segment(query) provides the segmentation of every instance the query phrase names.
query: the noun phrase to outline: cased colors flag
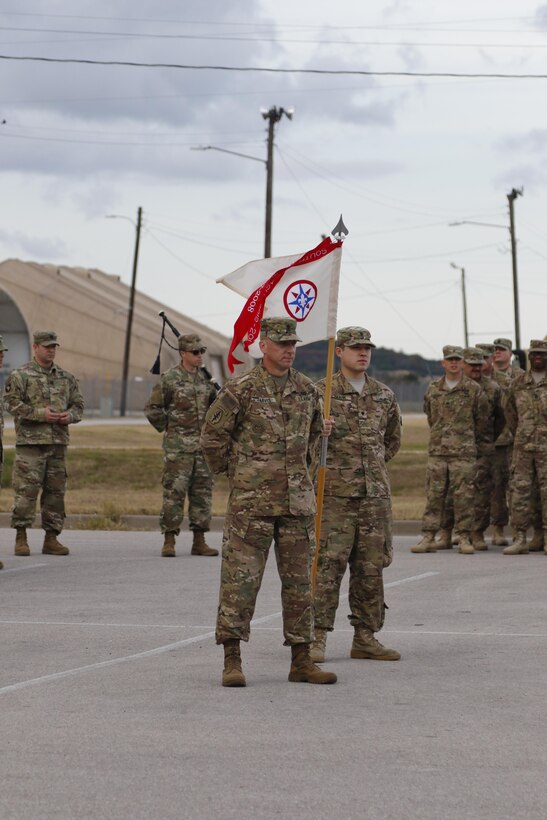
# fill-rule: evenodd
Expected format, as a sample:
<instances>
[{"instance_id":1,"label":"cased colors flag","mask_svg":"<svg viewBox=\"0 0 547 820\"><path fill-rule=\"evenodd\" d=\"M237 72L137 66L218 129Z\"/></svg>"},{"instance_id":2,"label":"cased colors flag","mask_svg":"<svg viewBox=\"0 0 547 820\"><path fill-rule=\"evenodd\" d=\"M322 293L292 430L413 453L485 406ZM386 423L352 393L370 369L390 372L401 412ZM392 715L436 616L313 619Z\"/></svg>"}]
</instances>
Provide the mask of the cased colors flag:
<instances>
[{"instance_id":1,"label":"cased colors flag","mask_svg":"<svg viewBox=\"0 0 547 820\"><path fill-rule=\"evenodd\" d=\"M238 344L243 343L246 353L259 336L260 322L264 316L289 316L297 321L297 334L304 344L336 336L337 310L342 241L333 241L329 236L313 249L303 254L257 260L248 263L228 275L217 280L248 300L234 325L234 334L228 356L228 367L232 373L235 365L242 363L232 355Z\"/></svg>"}]
</instances>

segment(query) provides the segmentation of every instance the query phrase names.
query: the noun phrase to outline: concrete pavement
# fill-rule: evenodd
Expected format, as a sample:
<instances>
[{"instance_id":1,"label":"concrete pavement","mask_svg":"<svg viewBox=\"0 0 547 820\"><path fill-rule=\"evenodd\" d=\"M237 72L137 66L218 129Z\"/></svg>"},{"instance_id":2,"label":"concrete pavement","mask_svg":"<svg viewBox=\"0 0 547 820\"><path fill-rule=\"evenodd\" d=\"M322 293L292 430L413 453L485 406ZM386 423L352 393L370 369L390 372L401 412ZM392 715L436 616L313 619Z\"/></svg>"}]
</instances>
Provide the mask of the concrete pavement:
<instances>
[{"instance_id":1,"label":"concrete pavement","mask_svg":"<svg viewBox=\"0 0 547 820\"><path fill-rule=\"evenodd\" d=\"M547 668L546 556L539 554L506 558L499 548L469 557L449 551L428 555L410 555L413 536L396 537L394 565L386 572L386 598L390 608L381 640L403 652L398 664L351 660L346 596L341 602L336 629L327 642L328 668L338 672L339 684L325 687L288 683L289 650L282 646L278 577L271 556L260 595L250 643L242 648L248 688L231 690L220 687L222 654L213 637L220 559L189 557L189 535L179 538L177 559L160 559L158 533L69 531L62 536L72 551L67 558L40 555L41 531L30 531L32 555L25 559L12 556L12 530L0 530L0 556L6 568L0 572L0 729L2 738L0 816L13 819L148 818L341 818L447 820L544 819L547 805L545 707ZM220 533L213 533L210 543L220 546Z\"/></svg>"}]
</instances>

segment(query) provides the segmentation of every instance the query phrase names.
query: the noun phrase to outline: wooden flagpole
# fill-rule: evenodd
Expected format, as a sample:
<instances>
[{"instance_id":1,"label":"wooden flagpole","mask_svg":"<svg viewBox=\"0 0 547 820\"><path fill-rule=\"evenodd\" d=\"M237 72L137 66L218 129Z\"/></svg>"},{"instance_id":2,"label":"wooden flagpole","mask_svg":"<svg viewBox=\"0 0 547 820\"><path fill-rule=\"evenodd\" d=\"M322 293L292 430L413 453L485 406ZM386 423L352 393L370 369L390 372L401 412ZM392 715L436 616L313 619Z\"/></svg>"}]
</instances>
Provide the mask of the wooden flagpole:
<instances>
[{"instance_id":1,"label":"wooden flagpole","mask_svg":"<svg viewBox=\"0 0 547 820\"><path fill-rule=\"evenodd\" d=\"M317 485L315 533L315 537L316 541L314 558L312 568L312 591L315 592L317 568L318 564L322 514L326 471L326 467L328 444L328 437L324 435L321 439L321 444L320 457L317 480ZM335 346L335 338L331 337L328 341L327 366L324 400L324 419L330 419L330 414Z\"/></svg>"},{"instance_id":2,"label":"wooden flagpole","mask_svg":"<svg viewBox=\"0 0 547 820\"><path fill-rule=\"evenodd\" d=\"M321 447L317 481L315 535L316 541L314 558L312 566L312 592L315 593L321 531L321 527L326 471L328 444L328 437L324 435L321 439ZM335 338L329 337L328 342L327 365L324 399L324 419L328 420L330 416L333 372L334 368ZM336 227L331 232L336 241L343 241L349 232L344 223L341 215Z\"/></svg>"}]
</instances>

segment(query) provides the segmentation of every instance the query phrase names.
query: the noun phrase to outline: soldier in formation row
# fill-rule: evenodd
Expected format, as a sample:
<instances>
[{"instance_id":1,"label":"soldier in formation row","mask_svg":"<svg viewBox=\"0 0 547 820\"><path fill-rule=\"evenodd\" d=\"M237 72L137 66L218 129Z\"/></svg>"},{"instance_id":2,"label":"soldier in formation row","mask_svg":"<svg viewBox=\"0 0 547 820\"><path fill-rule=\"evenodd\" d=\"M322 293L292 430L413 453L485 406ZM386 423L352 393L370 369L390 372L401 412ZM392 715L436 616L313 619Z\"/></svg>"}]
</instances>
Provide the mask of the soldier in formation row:
<instances>
[{"instance_id":1,"label":"soldier in formation row","mask_svg":"<svg viewBox=\"0 0 547 820\"><path fill-rule=\"evenodd\" d=\"M488 548L483 535L490 522L493 526L493 544L506 545L505 556L546 549L543 525L545 514L543 499L545 491L544 458L546 383L547 341L532 339L529 351L530 373L511 367L511 340L498 338L494 343L465 349L449 346L443 349L445 376L430 384L423 404L431 428L426 483L426 508L422 525L423 535L411 552L424 553L453 547L452 526L455 530L460 553L469 554ZM514 543L508 547L502 530L510 515L515 537ZM534 524L534 536L531 543L526 544L526 530ZM518 444L513 443L518 430Z\"/></svg>"}]
</instances>

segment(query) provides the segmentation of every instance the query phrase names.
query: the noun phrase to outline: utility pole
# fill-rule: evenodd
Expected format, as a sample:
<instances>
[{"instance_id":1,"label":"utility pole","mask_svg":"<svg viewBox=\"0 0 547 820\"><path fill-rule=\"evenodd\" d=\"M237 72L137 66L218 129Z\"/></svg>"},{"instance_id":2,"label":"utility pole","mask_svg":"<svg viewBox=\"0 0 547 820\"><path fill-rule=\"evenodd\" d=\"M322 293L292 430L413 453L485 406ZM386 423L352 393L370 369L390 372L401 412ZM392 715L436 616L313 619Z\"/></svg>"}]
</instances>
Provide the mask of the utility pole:
<instances>
[{"instance_id":1,"label":"utility pole","mask_svg":"<svg viewBox=\"0 0 547 820\"><path fill-rule=\"evenodd\" d=\"M510 226L509 226L511 242L512 266L514 305L515 346L515 348L520 351L521 350L520 331L519 306L518 281L517 268L517 257L514 216L514 202L518 196L523 196L523 189L517 189L513 188L508 194Z\"/></svg>"},{"instance_id":2,"label":"utility pole","mask_svg":"<svg viewBox=\"0 0 547 820\"><path fill-rule=\"evenodd\" d=\"M468 321L467 308L466 292L465 275L465 268L459 266L452 262L449 264L454 268L460 270L461 274L461 286L463 310L464 331L464 335L465 347L469 347Z\"/></svg>"},{"instance_id":3,"label":"utility pole","mask_svg":"<svg viewBox=\"0 0 547 820\"><path fill-rule=\"evenodd\" d=\"M291 121L294 113L292 109L276 108L275 106L266 111L261 112L264 119L268 121L267 156L266 165L267 178L266 183L266 201L265 224L265 241L264 258L271 258L272 211L273 197L273 158L274 136L275 124L279 122L284 114Z\"/></svg>"},{"instance_id":4,"label":"utility pole","mask_svg":"<svg viewBox=\"0 0 547 820\"><path fill-rule=\"evenodd\" d=\"M135 296L137 269L140 238L142 219L142 207L139 206L137 214L136 233L131 286L126 331L123 364L122 380L120 404L120 416L124 417L126 413L128 378L131 339Z\"/></svg>"}]
</instances>

